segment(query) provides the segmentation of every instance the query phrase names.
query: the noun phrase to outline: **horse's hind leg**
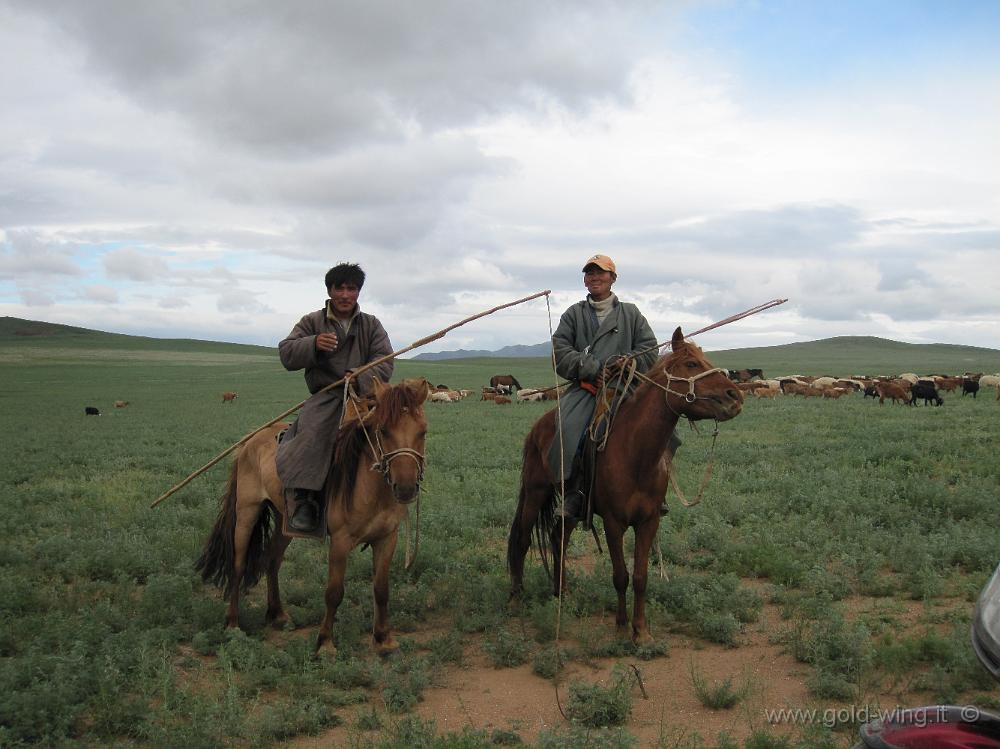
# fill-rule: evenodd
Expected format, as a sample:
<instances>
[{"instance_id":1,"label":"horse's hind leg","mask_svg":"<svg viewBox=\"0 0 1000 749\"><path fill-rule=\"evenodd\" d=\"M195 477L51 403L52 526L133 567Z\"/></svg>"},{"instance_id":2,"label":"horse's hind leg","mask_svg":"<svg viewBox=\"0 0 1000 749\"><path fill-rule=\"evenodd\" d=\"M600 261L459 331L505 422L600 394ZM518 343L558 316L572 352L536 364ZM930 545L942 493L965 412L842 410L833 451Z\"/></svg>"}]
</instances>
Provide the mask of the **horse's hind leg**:
<instances>
[{"instance_id":1,"label":"horse's hind leg","mask_svg":"<svg viewBox=\"0 0 1000 749\"><path fill-rule=\"evenodd\" d=\"M375 650L379 655L386 655L398 649L398 645L391 635L389 626L388 607L390 583L390 568L398 537L396 531L388 536L372 543L374 615L372 643Z\"/></svg>"},{"instance_id":2,"label":"horse's hind leg","mask_svg":"<svg viewBox=\"0 0 1000 749\"><path fill-rule=\"evenodd\" d=\"M225 619L225 627L230 628L238 628L239 598L247 564L247 559L252 536L261 508L260 503L241 505L238 493L237 500L236 521L234 531L233 571L229 583L229 599Z\"/></svg>"},{"instance_id":3,"label":"horse's hind leg","mask_svg":"<svg viewBox=\"0 0 1000 749\"><path fill-rule=\"evenodd\" d=\"M279 572L285 552L292 539L282 534L279 527L272 537L268 552L267 583L267 609L265 617L265 622L275 629L282 629L289 623L289 617L282 607L279 585Z\"/></svg>"},{"instance_id":4,"label":"horse's hind leg","mask_svg":"<svg viewBox=\"0 0 1000 749\"><path fill-rule=\"evenodd\" d=\"M566 581L565 558L571 535L578 522L565 517L556 522L551 531L550 539L553 558L553 595L557 597L569 589Z\"/></svg>"}]
</instances>

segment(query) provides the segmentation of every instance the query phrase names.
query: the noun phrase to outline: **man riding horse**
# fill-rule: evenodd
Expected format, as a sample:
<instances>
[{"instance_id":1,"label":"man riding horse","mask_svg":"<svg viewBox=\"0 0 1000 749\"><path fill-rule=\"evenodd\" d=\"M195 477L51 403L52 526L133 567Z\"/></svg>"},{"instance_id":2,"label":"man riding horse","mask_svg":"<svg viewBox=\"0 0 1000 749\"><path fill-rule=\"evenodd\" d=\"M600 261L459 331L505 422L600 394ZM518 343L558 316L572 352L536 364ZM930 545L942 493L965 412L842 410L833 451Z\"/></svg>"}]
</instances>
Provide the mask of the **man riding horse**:
<instances>
[{"instance_id":1,"label":"man riding horse","mask_svg":"<svg viewBox=\"0 0 1000 749\"><path fill-rule=\"evenodd\" d=\"M616 375L629 356L634 355L637 371L646 372L657 359L656 338L648 322L634 304L620 301L611 289L617 278L615 262L606 255L597 254L588 259L583 268L583 280L589 296L565 310L552 339L557 373L572 383L561 397L560 414L562 434L562 456L558 432L550 448L549 457L553 481L557 487L564 480L565 490L562 514L569 521L586 520L587 477L586 442L588 429L595 414L597 393L606 385L617 392L623 385L611 375ZM681 442L674 435L668 450L672 455ZM611 381L605 383L605 374Z\"/></svg>"},{"instance_id":2,"label":"man riding horse","mask_svg":"<svg viewBox=\"0 0 1000 749\"><path fill-rule=\"evenodd\" d=\"M285 488L285 499L296 507L286 522L290 530L305 534L315 533L320 524L323 487L328 475L344 402L344 387L320 393L323 388L343 378L355 369L392 353L390 341L381 323L375 316L361 312L358 299L366 274L357 264L343 263L330 269L325 276L328 299L324 308L303 316L285 339L278 346L281 363L289 371L304 370L306 384L313 397L308 400L280 442L276 458L278 474ZM388 360L350 380L362 395L371 392L376 378L388 383L394 367L393 360Z\"/></svg>"}]
</instances>

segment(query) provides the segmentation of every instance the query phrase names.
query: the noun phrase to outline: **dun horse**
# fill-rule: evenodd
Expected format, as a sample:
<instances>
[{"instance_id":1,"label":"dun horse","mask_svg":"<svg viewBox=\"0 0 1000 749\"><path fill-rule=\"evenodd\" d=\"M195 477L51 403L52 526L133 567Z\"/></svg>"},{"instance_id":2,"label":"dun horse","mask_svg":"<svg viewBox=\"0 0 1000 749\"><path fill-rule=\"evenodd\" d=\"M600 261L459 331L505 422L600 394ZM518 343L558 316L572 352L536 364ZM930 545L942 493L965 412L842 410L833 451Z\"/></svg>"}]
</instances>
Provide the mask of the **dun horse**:
<instances>
[{"instance_id":1,"label":"dun horse","mask_svg":"<svg viewBox=\"0 0 1000 749\"><path fill-rule=\"evenodd\" d=\"M647 374L648 380L620 405L603 452L598 453L592 497L594 513L602 517L618 600L616 623L621 631L627 627L626 593L629 580L623 550L624 532L631 526L635 535L633 574L634 604L631 639L638 644L651 641L645 615L645 598L649 552L659 526L659 509L669 481L670 455L666 453L670 437L682 415L692 420L711 419L722 422L739 415L744 397L722 370L711 366L697 345L685 341L679 326L672 336L672 353L659 359ZM556 411L544 414L534 425L525 440L519 501L509 535L507 557L514 598L521 595L523 584L524 560L534 535L544 562L546 558L546 539L551 543L555 594L559 595L563 582L565 549L574 525L567 521L564 534L555 514L556 494L548 464L548 447L557 435Z\"/></svg>"},{"instance_id":2,"label":"dun horse","mask_svg":"<svg viewBox=\"0 0 1000 749\"><path fill-rule=\"evenodd\" d=\"M430 390L426 380L406 380L393 387L376 382L375 407L361 420L351 417L350 405L338 440L327 490L326 522L330 537L326 613L319 630L316 652L326 646L335 653L330 637L337 609L343 598L348 553L363 542L371 545L373 557L373 586L375 605L372 642L378 653L388 653L397 647L390 633L388 619L389 570L397 542L398 528L407 511L407 504L417 499L424 466L424 448L427 425L422 405ZM234 462L217 521L196 566L205 581L215 582L228 596L225 626L238 627L239 596L267 574L267 622L280 629L289 621L280 601L278 574L290 537L272 531L272 521L284 513L283 487L275 469L276 437L286 424L278 424L252 437L240 450Z\"/></svg>"}]
</instances>

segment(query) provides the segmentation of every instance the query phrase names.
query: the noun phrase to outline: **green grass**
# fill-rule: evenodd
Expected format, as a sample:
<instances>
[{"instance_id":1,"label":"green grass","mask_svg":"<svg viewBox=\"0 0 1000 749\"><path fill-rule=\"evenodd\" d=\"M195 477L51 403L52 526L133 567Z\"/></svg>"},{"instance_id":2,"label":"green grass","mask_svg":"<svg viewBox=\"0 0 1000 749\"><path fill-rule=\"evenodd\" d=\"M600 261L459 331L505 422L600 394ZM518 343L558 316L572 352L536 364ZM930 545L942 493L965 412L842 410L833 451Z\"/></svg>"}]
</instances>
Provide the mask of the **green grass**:
<instances>
[{"instance_id":1,"label":"green grass","mask_svg":"<svg viewBox=\"0 0 1000 749\"><path fill-rule=\"evenodd\" d=\"M168 342L85 332L26 339L0 325L0 426L6 436L0 479L4 541L0 548L0 746L272 746L344 723L373 746L487 746L491 736L471 731L438 740L432 726L407 716L441 672L474 658L503 667L529 662L540 678L558 678L561 662L553 659L556 610L538 560L529 556L522 609L508 609L504 546L516 499L523 437L547 404L497 406L470 398L457 404L429 404L428 468L422 502L420 554L412 570L392 567L391 617L403 652L382 662L368 650L372 611L369 552L354 552L335 632L338 660L313 660L310 650L323 609L326 563L323 544L295 542L282 569L283 596L298 631L275 638L265 628L262 588L244 599L240 634L222 631L222 596L202 584L191 567L211 527L228 464L224 461L153 511L150 501L248 432L307 396L301 376L283 371L272 349L200 342ZM919 689L929 703L998 695L967 646L968 616L901 635L887 621L848 619L839 607L854 595L875 595L891 601L957 602L965 611L997 562L1000 532L995 520L1000 407L991 389L975 400L947 394L944 408L883 407L863 398L750 400L740 418L721 426L711 484L702 505L686 510L675 501L659 536L671 579L649 574L649 613L658 649L641 652L613 640L605 619L615 600L607 556L596 557L592 571L571 570L573 595L562 603L560 645L566 660L661 658L672 633L739 648L759 619L765 596L756 580L771 583L769 598L783 607L782 639L810 671L809 685L817 694L858 697L876 684ZM478 391L492 373L513 373L527 387L554 382L546 360L399 361L396 374ZM912 349L866 349L894 371L1000 370L1000 351L976 361L912 361ZM677 469L684 489L696 487L710 452L710 428L685 432ZM852 373L859 350L853 343L816 370L820 358L784 362L790 371ZM714 364L772 368L782 360L757 351L720 353ZM628 719L622 727L586 733L591 746L629 746ZM540 735L538 746L570 746L582 728L568 727ZM593 550L588 537L577 533L570 551L571 565ZM226 389L241 393L235 404L220 403ZM102 409L100 418L83 416L86 404ZM132 402L125 410L112 408L116 398Z\"/></svg>"}]
</instances>

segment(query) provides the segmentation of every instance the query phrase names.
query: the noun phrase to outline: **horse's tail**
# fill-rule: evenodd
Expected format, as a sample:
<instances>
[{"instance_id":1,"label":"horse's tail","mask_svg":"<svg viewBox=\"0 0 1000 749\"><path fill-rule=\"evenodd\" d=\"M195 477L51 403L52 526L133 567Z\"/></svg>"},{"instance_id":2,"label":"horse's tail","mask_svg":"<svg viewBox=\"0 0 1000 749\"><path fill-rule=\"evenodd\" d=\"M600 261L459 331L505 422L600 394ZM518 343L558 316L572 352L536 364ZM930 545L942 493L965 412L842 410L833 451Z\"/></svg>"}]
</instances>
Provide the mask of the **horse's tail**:
<instances>
[{"instance_id":1,"label":"horse's tail","mask_svg":"<svg viewBox=\"0 0 1000 749\"><path fill-rule=\"evenodd\" d=\"M528 496L526 485L529 461L542 459L540 454L533 454L534 443L532 431L525 440L522 457L522 472L518 503L508 539L507 558L508 573L519 577L523 574L524 556L520 550L530 546L532 534L546 573L551 578L548 556L548 537L555 522L555 498L552 493L548 493L545 500L538 509L533 527L525 528L523 520L527 510ZM530 538L525 538L526 533Z\"/></svg>"},{"instance_id":2,"label":"horse's tail","mask_svg":"<svg viewBox=\"0 0 1000 749\"><path fill-rule=\"evenodd\" d=\"M194 566L201 574L203 581L212 583L223 590L229 596L237 585L244 591L254 586L266 570L266 549L272 534L274 511L270 502L264 502L253 529L249 540L242 579L236 579L235 531L237 516L237 476L239 461L238 457L233 463L228 481L222 497L220 509L215 524L202 552Z\"/></svg>"}]
</instances>

